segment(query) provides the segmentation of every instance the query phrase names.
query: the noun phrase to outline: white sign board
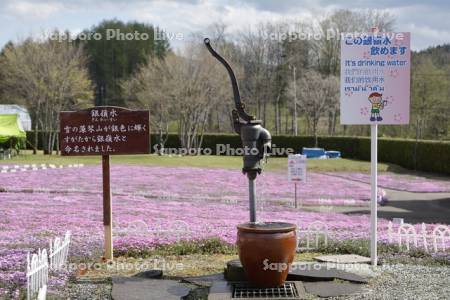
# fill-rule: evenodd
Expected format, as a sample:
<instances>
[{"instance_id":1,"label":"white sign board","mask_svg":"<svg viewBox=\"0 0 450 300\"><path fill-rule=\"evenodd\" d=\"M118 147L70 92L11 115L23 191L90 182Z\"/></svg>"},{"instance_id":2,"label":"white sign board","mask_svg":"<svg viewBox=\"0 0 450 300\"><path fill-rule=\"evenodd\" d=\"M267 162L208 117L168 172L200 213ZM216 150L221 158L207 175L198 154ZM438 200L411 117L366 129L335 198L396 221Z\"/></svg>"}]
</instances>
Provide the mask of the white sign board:
<instances>
[{"instance_id":1,"label":"white sign board","mask_svg":"<svg viewBox=\"0 0 450 300\"><path fill-rule=\"evenodd\" d=\"M341 124L408 124L410 107L410 33L403 32L399 33L378 33L343 33L341 37L341 65L340 116Z\"/></svg>"},{"instance_id":2,"label":"white sign board","mask_svg":"<svg viewBox=\"0 0 450 300\"><path fill-rule=\"evenodd\" d=\"M291 182L305 182L306 180L306 155L295 154L292 154L288 155L288 180Z\"/></svg>"}]
</instances>

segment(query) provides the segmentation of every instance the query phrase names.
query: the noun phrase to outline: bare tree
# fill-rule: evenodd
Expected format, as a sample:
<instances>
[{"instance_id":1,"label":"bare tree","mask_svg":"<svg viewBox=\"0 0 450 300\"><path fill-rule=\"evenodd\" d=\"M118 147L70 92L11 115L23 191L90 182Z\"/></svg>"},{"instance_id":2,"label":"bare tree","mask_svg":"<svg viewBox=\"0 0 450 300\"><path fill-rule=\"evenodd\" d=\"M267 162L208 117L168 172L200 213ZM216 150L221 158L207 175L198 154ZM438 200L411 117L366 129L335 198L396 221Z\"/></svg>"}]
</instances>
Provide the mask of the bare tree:
<instances>
[{"instance_id":1,"label":"bare tree","mask_svg":"<svg viewBox=\"0 0 450 300\"><path fill-rule=\"evenodd\" d=\"M368 32L375 27L381 32L388 32L393 30L395 26L395 17L389 11L372 9L368 9L359 13L360 18L360 22L362 29Z\"/></svg>"},{"instance_id":2,"label":"bare tree","mask_svg":"<svg viewBox=\"0 0 450 300\"><path fill-rule=\"evenodd\" d=\"M240 45L243 57L242 64L244 71L245 81L242 82L242 92L245 103L255 105L257 119L264 119L263 105L267 99L267 88L268 46L269 40L267 37L266 24L258 24L255 30L249 29L240 33L238 43Z\"/></svg>"},{"instance_id":3,"label":"bare tree","mask_svg":"<svg viewBox=\"0 0 450 300\"><path fill-rule=\"evenodd\" d=\"M304 39L300 39L293 35L304 33L308 30L309 25L302 22L294 23L295 30L292 32L287 32L291 37L283 41L283 53L284 59L283 63L286 71L286 79L293 88L293 101L286 103L286 109L292 111L291 130L294 136L298 135L298 105L296 89L298 83L297 78L301 77L304 71L308 70L310 63L310 41Z\"/></svg>"},{"instance_id":4,"label":"bare tree","mask_svg":"<svg viewBox=\"0 0 450 300\"><path fill-rule=\"evenodd\" d=\"M337 101L339 93L339 84L338 79L334 76L323 77L319 72L312 70L308 70L298 80L298 89L297 87L299 105L306 118L309 130L313 134L315 141L315 146L318 146L318 127L320 119L323 117L330 103ZM294 89L291 83L290 90L291 94L293 93Z\"/></svg>"},{"instance_id":5,"label":"bare tree","mask_svg":"<svg viewBox=\"0 0 450 300\"><path fill-rule=\"evenodd\" d=\"M86 67L86 58L81 47L75 46L70 41L46 40L34 40L29 39L6 49L0 60L0 68L3 75L1 84L6 93L23 100L34 119L35 137L35 147L37 147L37 135L39 130L43 130L44 142L44 153L51 154L56 141L59 122L59 114L61 110L85 107L90 103L93 97L93 88ZM57 32L52 36L58 36Z\"/></svg>"},{"instance_id":6,"label":"bare tree","mask_svg":"<svg viewBox=\"0 0 450 300\"><path fill-rule=\"evenodd\" d=\"M160 88L163 84L163 80L171 77L168 73L168 61L172 59L171 57L166 60L153 56L148 58L147 64L138 70L127 80L121 83L121 87L124 95L132 107L148 109L150 113L150 124L152 128L156 128L159 136L157 153L162 154L168 138L169 130L169 124L172 119L171 112L173 106L170 99L167 94L167 90Z\"/></svg>"},{"instance_id":7,"label":"bare tree","mask_svg":"<svg viewBox=\"0 0 450 300\"><path fill-rule=\"evenodd\" d=\"M160 132L167 131L168 123L173 120L178 122L178 129L181 146L189 150L201 147L204 132L211 113L214 107L225 100L231 99L231 91L228 87L226 74L207 52L205 46L198 44L191 44L182 55L169 54L162 60L150 59L148 64L144 65L131 79L122 85L128 96L133 95L142 104L155 111Z\"/></svg>"},{"instance_id":8,"label":"bare tree","mask_svg":"<svg viewBox=\"0 0 450 300\"><path fill-rule=\"evenodd\" d=\"M340 60L340 34L348 32L370 32L371 28L377 27L380 32L393 30L395 20L392 14L388 12L376 10L355 11L347 10L337 10L323 20L316 26L311 26L309 30L320 34L320 39L312 40L312 53L315 64L321 73L328 74L338 75Z\"/></svg>"},{"instance_id":9,"label":"bare tree","mask_svg":"<svg viewBox=\"0 0 450 300\"><path fill-rule=\"evenodd\" d=\"M201 147L203 140L203 136L209 116L212 110L216 105L225 100L231 99L231 90L228 84L223 84L229 81L224 69L205 51L207 51L203 44L198 45L194 44L189 47L183 57L175 57L172 65L171 75L174 87L172 94L176 106L178 111L178 124L180 140L182 146L188 149Z\"/></svg>"},{"instance_id":10,"label":"bare tree","mask_svg":"<svg viewBox=\"0 0 450 300\"><path fill-rule=\"evenodd\" d=\"M326 87L327 97L326 112L328 115L328 135L334 135L336 130L338 113L339 111L339 102L340 88L339 77L331 75L326 78Z\"/></svg>"}]
</instances>

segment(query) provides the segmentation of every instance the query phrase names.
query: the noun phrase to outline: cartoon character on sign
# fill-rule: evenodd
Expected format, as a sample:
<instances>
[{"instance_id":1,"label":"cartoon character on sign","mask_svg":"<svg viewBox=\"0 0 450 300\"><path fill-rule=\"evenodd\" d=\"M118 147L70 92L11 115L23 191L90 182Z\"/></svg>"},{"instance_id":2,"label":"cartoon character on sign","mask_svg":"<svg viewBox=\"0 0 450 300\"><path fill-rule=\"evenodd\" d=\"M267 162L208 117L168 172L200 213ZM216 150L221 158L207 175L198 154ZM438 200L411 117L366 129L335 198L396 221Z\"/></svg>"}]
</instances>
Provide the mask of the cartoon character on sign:
<instances>
[{"instance_id":1,"label":"cartoon character on sign","mask_svg":"<svg viewBox=\"0 0 450 300\"><path fill-rule=\"evenodd\" d=\"M380 111L384 109L384 108L387 104L387 101L382 99L382 94L375 92L374 92L369 95L368 99L371 104L371 112L370 121L382 121L383 119L380 114Z\"/></svg>"}]
</instances>

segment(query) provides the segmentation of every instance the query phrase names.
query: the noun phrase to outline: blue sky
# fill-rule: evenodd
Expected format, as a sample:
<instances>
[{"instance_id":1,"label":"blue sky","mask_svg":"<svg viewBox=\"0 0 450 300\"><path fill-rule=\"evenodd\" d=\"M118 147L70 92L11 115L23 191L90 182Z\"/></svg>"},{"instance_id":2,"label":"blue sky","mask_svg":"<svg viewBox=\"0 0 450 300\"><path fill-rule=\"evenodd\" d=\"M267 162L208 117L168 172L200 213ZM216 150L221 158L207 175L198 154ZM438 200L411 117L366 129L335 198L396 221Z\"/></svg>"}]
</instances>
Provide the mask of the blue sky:
<instances>
[{"instance_id":1,"label":"blue sky","mask_svg":"<svg viewBox=\"0 0 450 300\"><path fill-rule=\"evenodd\" d=\"M365 9L370 8L387 10L396 17L395 31L412 31L412 49L419 50L431 46L450 42L450 1L429 1L403 0L393 1L381 0L377 1L355 0L350 1L312 0L248 0L187 0L183 1L101 0L0 0L0 48L9 40L15 40L27 37L31 34L36 35L57 28L63 30L67 29L73 32L79 32L105 19L116 18L123 21L138 20L156 25L172 33L180 33L186 37L192 32L205 32L206 28L214 22L221 22L227 26L227 32L232 33L265 21L313 19L339 8L356 9ZM177 48L183 45L183 41L176 41L171 43Z\"/></svg>"}]
</instances>

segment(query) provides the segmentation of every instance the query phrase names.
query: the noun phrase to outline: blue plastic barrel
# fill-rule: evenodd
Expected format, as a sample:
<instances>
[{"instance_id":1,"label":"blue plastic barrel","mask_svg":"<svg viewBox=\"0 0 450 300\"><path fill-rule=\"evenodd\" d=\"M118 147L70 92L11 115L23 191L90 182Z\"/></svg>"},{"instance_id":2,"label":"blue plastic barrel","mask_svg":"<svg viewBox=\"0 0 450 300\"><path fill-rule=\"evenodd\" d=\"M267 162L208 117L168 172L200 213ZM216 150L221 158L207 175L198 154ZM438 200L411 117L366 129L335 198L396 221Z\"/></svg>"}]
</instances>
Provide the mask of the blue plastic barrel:
<instances>
[{"instance_id":1,"label":"blue plastic barrel","mask_svg":"<svg viewBox=\"0 0 450 300\"><path fill-rule=\"evenodd\" d=\"M306 155L307 158L322 158L325 156L326 156L325 150L322 148L309 148L303 147L302 152L303 155Z\"/></svg>"},{"instance_id":2,"label":"blue plastic barrel","mask_svg":"<svg viewBox=\"0 0 450 300\"><path fill-rule=\"evenodd\" d=\"M325 152L327 157L330 158L340 158L341 156L341 155L340 151L327 151Z\"/></svg>"}]
</instances>

